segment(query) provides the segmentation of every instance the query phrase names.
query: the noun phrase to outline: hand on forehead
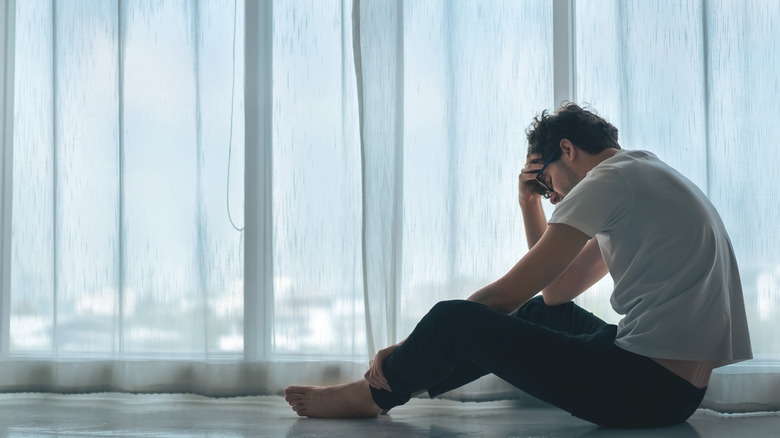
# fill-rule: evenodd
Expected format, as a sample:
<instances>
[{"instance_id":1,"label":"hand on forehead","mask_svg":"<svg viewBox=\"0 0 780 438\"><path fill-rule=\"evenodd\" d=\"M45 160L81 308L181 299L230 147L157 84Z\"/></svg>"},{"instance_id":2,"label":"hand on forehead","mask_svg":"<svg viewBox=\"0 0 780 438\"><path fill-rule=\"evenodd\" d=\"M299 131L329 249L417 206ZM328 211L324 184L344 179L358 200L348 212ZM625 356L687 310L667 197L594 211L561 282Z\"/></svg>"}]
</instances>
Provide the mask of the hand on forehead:
<instances>
[{"instance_id":1,"label":"hand on forehead","mask_svg":"<svg viewBox=\"0 0 780 438\"><path fill-rule=\"evenodd\" d=\"M532 164L540 164L540 165L544 164L544 160L541 154L528 154L527 157L527 163Z\"/></svg>"}]
</instances>

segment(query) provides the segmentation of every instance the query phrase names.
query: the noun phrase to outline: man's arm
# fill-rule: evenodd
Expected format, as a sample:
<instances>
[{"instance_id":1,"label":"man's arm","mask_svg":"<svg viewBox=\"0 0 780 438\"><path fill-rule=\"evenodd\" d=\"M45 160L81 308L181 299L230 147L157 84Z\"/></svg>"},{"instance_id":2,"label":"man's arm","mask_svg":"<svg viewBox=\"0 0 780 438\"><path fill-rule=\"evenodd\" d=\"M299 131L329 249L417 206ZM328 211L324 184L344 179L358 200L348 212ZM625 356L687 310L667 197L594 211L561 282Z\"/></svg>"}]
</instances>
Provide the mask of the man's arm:
<instances>
[{"instance_id":1,"label":"man's arm","mask_svg":"<svg viewBox=\"0 0 780 438\"><path fill-rule=\"evenodd\" d=\"M594 237L587 243L567 269L554 281L541 291L546 304L551 306L563 304L574 299L602 278L608 273L608 268L603 259L597 239Z\"/></svg>"},{"instance_id":2,"label":"man's arm","mask_svg":"<svg viewBox=\"0 0 780 438\"><path fill-rule=\"evenodd\" d=\"M539 241L531 249L510 271L501 278L471 295L467 300L481 303L496 310L508 313L514 312L523 304L554 281L561 275L584 248L590 237L573 227L563 224L550 224L546 229Z\"/></svg>"},{"instance_id":3,"label":"man's arm","mask_svg":"<svg viewBox=\"0 0 780 438\"><path fill-rule=\"evenodd\" d=\"M530 250L540 239L547 227L547 222L544 211L542 207L540 195L533 190L537 183L535 179L537 173L543 165L544 161L540 155L528 155L526 163L519 176L519 203L523 218L527 244Z\"/></svg>"},{"instance_id":4,"label":"man's arm","mask_svg":"<svg viewBox=\"0 0 780 438\"><path fill-rule=\"evenodd\" d=\"M540 240L547 228L547 221L538 195L536 200L526 203L520 203L524 224L526 239L529 250Z\"/></svg>"},{"instance_id":5,"label":"man's arm","mask_svg":"<svg viewBox=\"0 0 780 438\"><path fill-rule=\"evenodd\" d=\"M607 267L603 260L597 240L593 238L586 245L560 277L542 291L545 302L549 305L557 305L570 301L601 279L608 271ZM527 243L529 250L533 248L547 229L547 221L543 210L540 196L534 192L535 178L536 174L542 166L544 160L538 155L529 155L525 165L519 176L519 203L523 217Z\"/></svg>"}]
</instances>

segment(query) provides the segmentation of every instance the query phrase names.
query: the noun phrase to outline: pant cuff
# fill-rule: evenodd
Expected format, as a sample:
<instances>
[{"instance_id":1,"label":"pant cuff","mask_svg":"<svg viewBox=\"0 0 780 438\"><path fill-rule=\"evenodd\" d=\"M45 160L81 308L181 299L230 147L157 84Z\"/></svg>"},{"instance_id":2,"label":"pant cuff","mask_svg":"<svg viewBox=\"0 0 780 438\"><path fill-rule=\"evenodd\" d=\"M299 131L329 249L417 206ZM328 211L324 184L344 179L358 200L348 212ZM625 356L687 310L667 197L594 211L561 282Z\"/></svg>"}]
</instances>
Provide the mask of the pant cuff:
<instances>
[{"instance_id":1,"label":"pant cuff","mask_svg":"<svg viewBox=\"0 0 780 438\"><path fill-rule=\"evenodd\" d=\"M372 387L369 387L371 392L372 397L377 406L378 406L384 410L388 411L394 407L404 404L410 400L411 396L410 394L404 394L396 392L392 392Z\"/></svg>"}]
</instances>

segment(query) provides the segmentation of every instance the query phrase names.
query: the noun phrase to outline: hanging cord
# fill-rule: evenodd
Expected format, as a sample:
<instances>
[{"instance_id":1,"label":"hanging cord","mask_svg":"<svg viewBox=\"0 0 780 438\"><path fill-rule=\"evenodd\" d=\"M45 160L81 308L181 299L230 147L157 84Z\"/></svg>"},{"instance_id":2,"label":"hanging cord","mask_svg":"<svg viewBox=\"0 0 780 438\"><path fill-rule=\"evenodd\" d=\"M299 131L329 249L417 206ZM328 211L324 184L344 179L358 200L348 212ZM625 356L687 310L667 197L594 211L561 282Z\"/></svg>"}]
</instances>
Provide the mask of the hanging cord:
<instances>
[{"instance_id":1,"label":"hanging cord","mask_svg":"<svg viewBox=\"0 0 780 438\"><path fill-rule=\"evenodd\" d=\"M228 161L227 178L227 187L226 202L228 217L231 224L234 229L239 232L244 232L244 227L238 228L232 219L230 207L230 178L232 149L233 127L234 103L235 81L235 55L236 33L237 0L234 0L234 22L233 37L232 60L232 76L231 99L230 121Z\"/></svg>"}]
</instances>

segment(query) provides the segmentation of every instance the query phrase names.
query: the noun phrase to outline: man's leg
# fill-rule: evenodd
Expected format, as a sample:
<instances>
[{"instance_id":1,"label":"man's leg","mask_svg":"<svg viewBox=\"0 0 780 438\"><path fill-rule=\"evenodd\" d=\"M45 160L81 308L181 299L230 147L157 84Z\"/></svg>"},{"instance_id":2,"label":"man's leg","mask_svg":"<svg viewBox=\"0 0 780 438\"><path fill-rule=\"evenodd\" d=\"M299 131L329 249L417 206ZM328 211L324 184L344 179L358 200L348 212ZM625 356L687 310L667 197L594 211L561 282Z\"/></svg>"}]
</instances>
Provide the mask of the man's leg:
<instances>
[{"instance_id":1,"label":"man's leg","mask_svg":"<svg viewBox=\"0 0 780 438\"><path fill-rule=\"evenodd\" d=\"M573 335L592 334L608 324L604 321L572 302L557 306L547 306L540 295L526 302L513 316L516 318L544 326L548 328ZM434 397L460 387L490 373L475 364L463 359L444 380L428 388L429 397Z\"/></svg>"},{"instance_id":2,"label":"man's leg","mask_svg":"<svg viewBox=\"0 0 780 438\"><path fill-rule=\"evenodd\" d=\"M542 325L551 329L567 333L572 335L593 334L607 325L607 323L579 306L573 302L569 302L561 305L553 306L547 306L544 302L543 298L539 295L531 299L512 315L516 317L533 323Z\"/></svg>"},{"instance_id":3,"label":"man's leg","mask_svg":"<svg viewBox=\"0 0 780 438\"><path fill-rule=\"evenodd\" d=\"M321 417L353 417L376 416L381 409L375 401L387 408L404 404L410 399L411 393L381 391L369 388L364 380L344 385L327 387L293 386L286 389L286 399L300 416ZM573 332L585 330L591 331L605 323L573 304L548 308L539 298L532 300L515 313L513 317L537 323L553 325L557 328ZM433 396L448 391L474 380L488 373L483 367L464 359L457 361L452 371L438 384L427 389ZM487 315L494 317L511 318L507 315L491 312ZM420 337L418 332L422 330L422 322L413 333L414 338Z\"/></svg>"},{"instance_id":4,"label":"man's leg","mask_svg":"<svg viewBox=\"0 0 780 438\"><path fill-rule=\"evenodd\" d=\"M593 423L610 427L657 427L674 425L684 421L693 413L703 397L704 392L650 359L621 349L614 344L618 327L606 324L592 333L570 334L497 312L483 305L466 301L450 301L437 304L421 321L406 341L385 360L383 370L392 392L409 394L435 385L451 374L460 362L467 361L481 369L494 374L531 395ZM375 404L387 410L392 407L383 397L391 392L370 388ZM601 324L574 325L587 332Z\"/></svg>"},{"instance_id":5,"label":"man's leg","mask_svg":"<svg viewBox=\"0 0 780 438\"><path fill-rule=\"evenodd\" d=\"M465 360L483 371L492 373L536 397L559 406L564 405L577 398L577 392L584 389L583 382L592 381L601 361L597 347L601 344L611 345L611 340L593 341L598 334L573 335L497 312L478 303L457 300L439 303L424 317L406 341L385 360L383 368L392 392L371 388L373 399L382 409L389 409L408 400L410 394L439 385Z\"/></svg>"},{"instance_id":6,"label":"man's leg","mask_svg":"<svg viewBox=\"0 0 780 438\"><path fill-rule=\"evenodd\" d=\"M385 360L383 368L392 392L367 387L364 381L333 387L298 390L293 387L287 389L288 401L301 416L376 416L380 408L387 410L408 400L409 395L437 384L447 378L462 361L470 362L480 369L493 373L531 395L596 424L613 427L656 427L677 424L688 418L700 402L704 392L659 365L651 359L625 351L614 345L617 328L613 325L605 325L594 333L573 335L494 311L481 304L465 301L450 301L437 304L421 321L406 341Z\"/></svg>"}]
</instances>

